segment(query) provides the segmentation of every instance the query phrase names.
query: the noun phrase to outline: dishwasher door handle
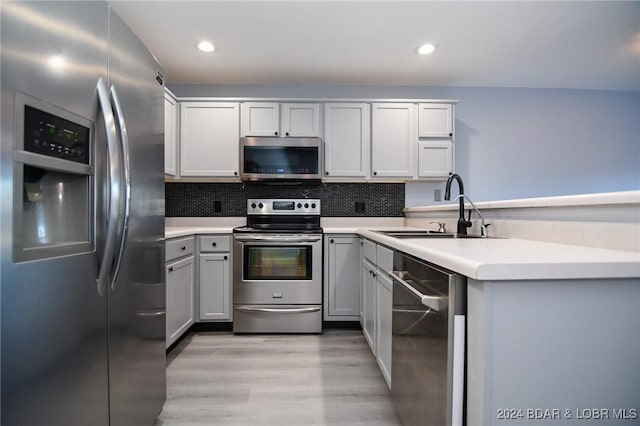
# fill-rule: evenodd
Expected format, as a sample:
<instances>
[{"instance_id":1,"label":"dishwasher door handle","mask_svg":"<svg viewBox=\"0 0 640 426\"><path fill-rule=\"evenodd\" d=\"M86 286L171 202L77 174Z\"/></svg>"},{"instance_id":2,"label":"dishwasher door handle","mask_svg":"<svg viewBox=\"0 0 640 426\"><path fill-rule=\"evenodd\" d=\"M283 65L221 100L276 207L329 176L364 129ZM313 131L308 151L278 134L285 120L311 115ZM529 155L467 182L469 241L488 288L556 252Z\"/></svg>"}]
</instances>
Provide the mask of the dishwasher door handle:
<instances>
[{"instance_id":1,"label":"dishwasher door handle","mask_svg":"<svg viewBox=\"0 0 640 426\"><path fill-rule=\"evenodd\" d=\"M424 295L419 291L414 288L411 284L401 278L397 273L402 271L394 271L389 273L393 280L404 286L408 290L418 297L423 305L428 307L436 311L440 311L448 306L448 297L444 296L436 296Z\"/></svg>"}]
</instances>

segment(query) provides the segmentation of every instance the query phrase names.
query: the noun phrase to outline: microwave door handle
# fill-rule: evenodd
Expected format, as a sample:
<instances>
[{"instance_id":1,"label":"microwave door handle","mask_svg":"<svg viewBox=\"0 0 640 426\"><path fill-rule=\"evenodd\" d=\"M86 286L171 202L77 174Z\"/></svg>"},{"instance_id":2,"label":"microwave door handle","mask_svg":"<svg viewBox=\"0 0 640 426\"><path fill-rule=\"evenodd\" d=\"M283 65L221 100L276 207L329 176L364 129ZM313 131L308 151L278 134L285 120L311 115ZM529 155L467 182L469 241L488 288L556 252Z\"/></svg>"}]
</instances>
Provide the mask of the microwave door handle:
<instances>
[{"instance_id":1,"label":"microwave door handle","mask_svg":"<svg viewBox=\"0 0 640 426\"><path fill-rule=\"evenodd\" d=\"M97 287L98 294L102 296L104 295L112 268L116 248L118 232L117 226L120 221L119 217L121 209L122 193L121 194L122 184L122 176L120 156L120 148L118 145L115 120L106 85L103 79L99 78L97 88L99 102L105 124L107 141L108 160L107 158L108 175L105 183L108 183L108 190L109 196L106 236L102 254L98 268Z\"/></svg>"}]
</instances>

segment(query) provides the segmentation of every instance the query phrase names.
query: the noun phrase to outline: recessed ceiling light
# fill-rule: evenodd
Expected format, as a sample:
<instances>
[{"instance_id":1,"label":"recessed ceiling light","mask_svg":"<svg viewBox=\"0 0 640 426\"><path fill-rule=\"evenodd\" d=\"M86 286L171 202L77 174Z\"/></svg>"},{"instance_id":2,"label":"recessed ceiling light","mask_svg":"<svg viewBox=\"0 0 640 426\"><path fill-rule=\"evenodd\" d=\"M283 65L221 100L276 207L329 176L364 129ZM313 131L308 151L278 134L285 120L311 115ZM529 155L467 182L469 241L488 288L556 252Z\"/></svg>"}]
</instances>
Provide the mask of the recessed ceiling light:
<instances>
[{"instance_id":1,"label":"recessed ceiling light","mask_svg":"<svg viewBox=\"0 0 640 426\"><path fill-rule=\"evenodd\" d=\"M199 50L204 51L202 52L210 53L214 51L215 49L214 45L210 42L206 41L201 41L197 46Z\"/></svg>"},{"instance_id":2,"label":"recessed ceiling light","mask_svg":"<svg viewBox=\"0 0 640 426\"><path fill-rule=\"evenodd\" d=\"M431 44L424 44L420 46L419 46L417 50L417 53L420 55L427 55L433 53L435 50L435 46Z\"/></svg>"}]
</instances>

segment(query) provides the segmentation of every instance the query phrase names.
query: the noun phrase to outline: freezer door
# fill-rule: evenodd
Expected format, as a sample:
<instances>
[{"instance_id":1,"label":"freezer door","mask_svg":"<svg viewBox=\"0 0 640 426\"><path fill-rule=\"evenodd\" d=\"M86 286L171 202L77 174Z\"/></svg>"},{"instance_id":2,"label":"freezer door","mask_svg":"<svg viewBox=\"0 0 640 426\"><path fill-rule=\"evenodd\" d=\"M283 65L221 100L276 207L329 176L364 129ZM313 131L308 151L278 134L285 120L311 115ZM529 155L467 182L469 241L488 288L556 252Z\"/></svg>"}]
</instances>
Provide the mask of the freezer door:
<instances>
[{"instance_id":1,"label":"freezer door","mask_svg":"<svg viewBox=\"0 0 640 426\"><path fill-rule=\"evenodd\" d=\"M156 79L159 69L153 57L125 24L112 12L110 22L110 38L109 83L113 102L117 100L116 121L124 124L128 141L128 160L130 164L130 198L128 222L118 275L109 292L109 310L110 410L111 426L131 426L152 425L166 398L165 316L164 233L164 88Z\"/></svg>"},{"instance_id":2,"label":"freezer door","mask_svg":"<svg viewBox=\"0 0 640 426\"><path fill-rule=\"evenodd\" d=\"M0 194L1 275L0 284L1 314L1 425L41 425L61 426L78 425L105 426L109 423L108 401L107 298L99 295L96 287L97 265L95 248L103 237L97 233L79 254L59 255L46 259L23 261L13 259L14 198L23 201L19 193L14 197L14 175L21 166L14 167L14 148L18 146L16 123L16 94L21 93L79 117L93 124L92 144L105 144L104 121L100 119L96 90L98 79L107 77L108 5L96 2L3 2L0 6L1 99ZM94 210L91 206L88 221L94 223ZM69 224L74 222L73 217L67 217Z\"/></svg>"}]
</instances>

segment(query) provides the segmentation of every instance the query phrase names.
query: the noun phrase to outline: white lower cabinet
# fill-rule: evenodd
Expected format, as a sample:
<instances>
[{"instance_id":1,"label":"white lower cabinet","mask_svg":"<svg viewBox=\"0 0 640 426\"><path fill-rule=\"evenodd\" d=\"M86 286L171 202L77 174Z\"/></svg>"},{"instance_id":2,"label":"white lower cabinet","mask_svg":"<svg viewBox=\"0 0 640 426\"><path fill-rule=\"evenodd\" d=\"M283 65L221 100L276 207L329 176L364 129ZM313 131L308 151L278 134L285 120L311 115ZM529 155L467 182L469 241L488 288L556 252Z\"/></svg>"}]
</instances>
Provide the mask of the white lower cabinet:
<instances>
[{"instance_id":1,"label":"white lower cabinet","mask_svg":"<svg viewBox=\"0 0 640 426\"><path fill-rule=\"evenodd\" d=\"M383 246L363 238L360 243L361 249L361 322L364 336L371 349L387 385L391 388L392 326L392 305L393 283L388 274L393 268L393 251Z\"/></svg>"},{"instance_id":2,"label":"white lower cabinet","mask_svg":"<svg viewBox=\"0 0 640 426\"><path fill-rule=\"evenodd\" d=\"M365 259L362 262L362 285L361 289L362 293L362 310L363 315L362 322L363 334L374 355L376 355L376 308L375 291L376 287L375 266Z\"/></svg>"},{"instance_id":3,"label":"white lower cabinet","mask_svg":"<svg viewBox=\"0 0 640 426\"><path fill-rule=\"evenodd\" d=\"M199 240L199 321L232 321L231 253L230 249L231 237L227 235L200 235Z\"/></svg>"},{"instance_id":4,"label":"white lower cabinet","mask_svg":"<svg viewBox=\"0 0 640 426\"><path fill-rule=\"evenodd\" d=\"M376 360L381 371L389 388L391 388L391 379L392 327L392 281L384 272L379 270L376 275L376 343L377 349L376 356Z\"/></svg>"},{"instance_id":5,"label":"white lower cabinet","mask_svg":"<svg viewBox=\"0 0 640 426\"><path fill-rule=\"evenodd\" d=\"M200 300L200 320L231 320L230 291L231 287L230 278L230 258L229 254L200 254L199 282L200 286L199 290Z\"/></svg>"},{"instance_id":6,"label":"white lower cabinet","mask_svg":"<svg viewBox=\"0 0 640 426\"><path fill-rule=\"evenodd\" d=\"M172 344L191 327L195 320L194 299L194 272L193 237L167 241L167 261L165 269L166 289L166 348Z\"/></svg>"},{"instance_id":7,"label":"white lower cabinet","mask_svg":"<svg viewBox=\"0 0 640 426\"><path fill-rule=\"evenodd\" d=\"M356 236L334 235L324 235L324 252L325 256L324 269L324 321L358 321L360 312L360 238Z\"/></svg>"}]
</instances>

